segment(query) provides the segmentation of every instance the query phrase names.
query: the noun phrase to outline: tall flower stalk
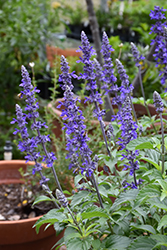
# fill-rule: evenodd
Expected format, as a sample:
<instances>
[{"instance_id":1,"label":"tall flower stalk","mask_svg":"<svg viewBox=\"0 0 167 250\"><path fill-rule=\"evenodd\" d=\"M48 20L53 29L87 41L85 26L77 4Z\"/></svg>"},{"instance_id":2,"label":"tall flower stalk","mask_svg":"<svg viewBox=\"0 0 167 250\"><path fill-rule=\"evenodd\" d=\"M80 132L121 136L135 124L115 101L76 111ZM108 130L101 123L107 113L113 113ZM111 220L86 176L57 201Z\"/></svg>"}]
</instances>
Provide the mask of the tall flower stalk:
<instances>
[{"instance_id":1,"label":"tall flower stalk","mask_svg":"<svg viewBox=\"0 0 167 250\"><path fill-rule=\"evenodd\" d=\"M61 186L58 179L56 172L54 168L53 163L56 159L56 158L53 152L48 153L45 143L50 141L49 135L41 135L40 130L42 128L47 128L46 124L41 122L42 121L37 120L39 116L39 112L37 111L39 107L35 94L40 92L31 84L31 80L27 71L23 65L21 69L22 73L22 82L19 86L23 88L20 95L21 98L24 97L26 102L25 113L17 103L16 108L16 116L11 123L17 123L19 128L15 130L14 134L20 133L22 140L23 141L19 141L18 147L22 152L26 152L25 160L30 161L34 161L35 163L32 173L39 172L41 177L40 184L46 184L49 179L42 175L42 164L37 161L42 161L46 163L47 167L51 167L57 185L60 190L62 190ZM28 121L32 122L31 126L31 130L36 132L36 136L30 138L26 124L27 126ZM42 145L44 151L44 155L40 155L42 154L37 149L40 144Z\"/></svg>"},{"instance_id":2,"label":"tall flower stalk","mask_svg":"<svg viewBox=\"0 0 167 250\"><path fill-rule=\"evenodd\" d=\"M158 6L155 6L153 11L152 9L150 15L150 16L152 20L155 20L156 22L155 24L151 26L151 30L150 34L151 33L157 34L156 35L155 39L153 39L151 44L156 43L156 46L154 56L157 64L155 65L158 66L160 65L162 68L159 75L161 76L161 84L164 85L165 85L167 77L167 38L166 34L167 24L165 21L164 23L162 22L165 18L166 19L164 11L165 13L166 9L164 9ZM167 91L167 88L165 88L165 91Z\"/></svg>"},{"instance_id":3,"label":"tall flower stalk","mask_svg":"<svg viewBox=\"0 0 167 250\"><path fill-rule=\"evenodd\" d=\"M67 61L63 55L61 58L61 67L62 73L59 78L64 82L61 86L64 91L64 100L63 104L65 108L62 112L61 117L62 115L66 121L67 118L68 123L64 123L64 127L66 130L67 148L68 152L67 158L72 159L70 167L75 169L79 167L81 174L85 174L91 181L93 185L96 190L99 201L102 208L104 208L95 178L93 173L97 166L97 161L91 159L92 151L88 148L87 142L89 139L85 131L86 127L84 124L84 117L81 111L77 105L77 101L80 99L74 97L74 95L72 91L73 87L71 81L71 74L67 72L69 71L69 67ZM81 157L81 164L79 163L78 158Z\"/></svg>"},{"instance_id":4,"label":"tall flower stalk","mask_svg":"<svg viewBox=\"0 0 167 250\"><path fill-rule=\"evenodd\" d=\"M84 65L83 68L84 73L79 76L83 79L86 80L86 90L88 90L90 94L88 98L87 96L85 101L89 101L95 105L95 108L93 112L94 115L99 121L101 129L105 144L108 154L110 157L111 159L111 154L109 149L108 146L107 139L105 133L104 126L103 117L105 114L105 110L100 110L100 109L99 105L103 104L102 97L101 99L101 94L98 92L96 78L96 74L94 70L95 69L95 65L93 60L91 60L92 55L94 55L94 52L93 47L91 47L87 37L85 33L82 30L81 37L81 46L79 47L83 54L80 60Z\"/></svg>"},{"instance_id":5,"label":"tall flower stalk","mask_svg":"<svg viewBox=\"0 0 167 250\"><path fill-rule=\"evenodd\" d=\"M161 126L162 144L162 153L161 151L162 159L162 174L164 174L164 170L165 156L165 148L164 133L164 129L162 115L164 107L162 100L158 92L154 91L153 95L153 99L155 107L156 107L156 111L158 112L160 116Z\"/></svg>"},{"instance_id":6,"label":"tall flower stalk","mask_svg":"<svg viewBox=\"0 0 167 250\"><path fill-rule=\"evenodd\" d=\"M141 70L141 63L140 65L141 60L144 60L145 58L144 56L140 55L138 50L135 44L131 42L131 48L132 54L134 58L135 64L138 68L139 75L139 79L142 95L144 100L144 104L147 111L147 113L150 119L150 121L152 121L151 116L148 106L146 102L145 94L142 81ZM156 134L157 134L157 131L153 122L152 123L152 125Z\"/></svg>"}]
</instances>

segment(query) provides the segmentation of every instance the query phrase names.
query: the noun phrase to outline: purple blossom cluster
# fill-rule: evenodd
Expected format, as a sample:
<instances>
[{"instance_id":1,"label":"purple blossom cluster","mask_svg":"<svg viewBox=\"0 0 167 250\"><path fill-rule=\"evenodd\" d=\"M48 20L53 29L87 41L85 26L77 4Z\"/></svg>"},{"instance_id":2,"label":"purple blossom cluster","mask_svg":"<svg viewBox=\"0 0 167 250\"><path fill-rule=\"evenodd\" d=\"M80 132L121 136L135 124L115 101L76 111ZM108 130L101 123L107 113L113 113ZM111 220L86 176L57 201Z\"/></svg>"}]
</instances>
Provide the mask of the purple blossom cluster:
<instances>
[{"instance_id":1,"label":"purple blossom cluster","mask_svg":"<svg viewBox=\"0 0 167 250\"><path fill-rule=\"evenodd\" d=\"M161 97L157 91L154 91L153 96L153 100L155 108L156 106L156 110L158 113L162 113L164 108L164 107Z\"/></svg>"},{"instance_id":2,"label":"purple blossom cluster","mask_svg":"<svg viewBox=\"0 0 167 250\"><path fill-rule=\"evenodd\" d=\"M153 39L151 44L156 43L156 46L154 56L157 63L157 65L155 66L161 65L162 69L160 72L161 80L161 84L164 86L167 78L167 39L166 34L167 24L165 21L164 23L162 22L165 18L166 20L165 13L162 13L166 11L167 10L159 7L160 6L155 6L153 11L152 9L150 15L151 19L155 20L156 22L151 28L151 33L157 34L156 35L155 39ZM164 90L167 91L167 89Z\"/></svg>"},{"instance_id":3,"label":"purple blossom cluster","mask_svg":"<svg viewBox=\"0 0 167 250\"><path fill-rule=\"evenodd\" d=\"M135 160L139 153L138 149L134 152L131 151L126 149L127 144L131 141L137 138L137 131L138 127L137 123L133 120L132 112L131 93L133 89L133 85L129 83L129 78L121 62L117 59L116 60L116 64L117 68L120 77L121 83L121 85L117 94L114 98L114 103L118 105L118 111L116 116L115 117L120 125L121 132L121 136L118 139L117 143L121 148L121 150L125 150L125 155L123 152L122 154L123 158L121 159L126 159L128 160L128 164L124 165L125 166L124 170L130 169L130 175L134 174L133 175L134 179L134 183L128 183L127 181L125 187L137 188L138 183L135 176L135 172L139 167L138 161L136 160Z\"/></svg>"},{"instance_id":4,"label":"purple blossom cluster","mask_svg":"<svg viewBox=\"0 0 167 250\"><path fill-rule=\"evenodd\" d=\"M72 86L70 73L66 73L69 69L68 63L67 62L64 56L62 56L61 59L61 67L62 73L60 77L62 80L63 78L64 85L61 87L65 90L64 93L64 100L63 105L65 108L62 112L61 116L62 116L64 120L68 119L68 123L64 123L64 127L66 130L66 139L67 141L66 148L68 151L67 158L71 158L70 168L74 168L74 173L78 167L82 174L84 173L90 177L95 168L96 164L95 162L91 160L91 156L92 152L89 148L86 141L90 140L85 132L86 127L84 124L84 117L82 113L82 112L77 105L77 102L80 100L76 97L75 99L73 92L72 91ZM79 159L78 161L80 155L81 159L81 165L79 161ZM60 103L59 107L63 104L61 103Z\"/></svg>"},{"instance_id":5,"label":"purple blossom cluster","mask_svg":"<svg viewBox=\"0 0 167 250\"><path fill-rule=\"evenodd\" d=\"M26 152L25 158L27 162L30 161L34 161L35 163L32 173L34 174L37 172L39 172L41 176L41 180L40 183L41 185L47 182L49 179L44 176L41 171L42 169L42 164L37 161L42 161L46 163L48 167L52 167L53 163L56 158L53 152L49 153L47 151L45 145L46 142L50 141L49 135L41 135L40 130L42 128L47 128L46 124L36 119L40 116L38 110L39 106L34 94L40 92L31 84L31 80L27 71L23 65L21 69L22 75L22 82L19 87L22 87L21 96L25 98L26 106L24 112L18 104L16 104L16 118L13 119L12 124L17 123L18 127L15 131L14 134L20 133L22 140L18 142L18 147L22 152ZM36 136L30 137L27 127L28 121L32 122L31 126L31 130L36 132ZM40 143L43 147L45 155L41 155L41 153L37 150Z\"/></svg>"},{"instance_id":6,"label":"purple blossom cluster","mask_svg":"<svg viewBox=\"0 0 167 250\"><path fill-rule=\"evenodd\" d=\"M118 91L118 86L114 83L118 80L117 79L114 75L113 62L112 64L111 54L114 50L110 44L109 43L108 37L106 33L104 31L103 36L101 50L101 52L103 56L103 62L104 60L103 67L103 76L104 76L103 80L102 84L103 83L101 88L105 90L106 94L109 93L113 94L114 96Z\"/></svg>"},{"instance_id":7,"label":"purple blossom cluster","mask_svg":"<svg viewBox=\"0 0 167 250\"><path fill-rule=\"evenodd\" d=\"M136 46L132 41L131 44L131 48L132 54L134 58L135 64L137 67L140 67L140 61L144 60L146 58L144 56L140 55L140 54Z\"/></svg>"},{"instance_id":8,"label":"purple blossom cluster","mask_svg":"<svg viewBox=\"0 0 167 250\"><path fill-rule=\"evenodd\" d=\"M95 117L100 121L102 121L102 118L105 114L105 110L100 110L99 105L103 103L101 96L102 95L98 92L98 88L96 78L97 76L95 72L95 68L99 67L100 70L100 65L96 62L98 61L91 60L91 58L94 54L95 56L95 52L92 46L91 46L85 33L82 30L81 37L81 46L79 47L82 52L82 57L80 57L80 61L84 64L83 69L84 73L80 75L80 78L86 80L86 90L88 90L90 94L89 93L89 97L86 98L86 101L90 101L91 103L95 103L95 108L93 112ZM100 77L103 77L101 73Z\"/></svg>"},{"instance_id":9,"label":"purple blossom cluster","mask_svg":"<svg viewBox=\"0 0 167 250\"><path fill-rule=\"evenodd\" d=\"M119 110L119 114L118 118L119 118L118 124L122 125L120 127L121 131L121 136L119 139L118 143L121 147L121 149L125 149L127 144L131 141L137 138L137 130L138 126L134 120L133 122L132 109L129 96L126 96L126 98L124 101L123 105Z\"/></svg>"}]
</instances>

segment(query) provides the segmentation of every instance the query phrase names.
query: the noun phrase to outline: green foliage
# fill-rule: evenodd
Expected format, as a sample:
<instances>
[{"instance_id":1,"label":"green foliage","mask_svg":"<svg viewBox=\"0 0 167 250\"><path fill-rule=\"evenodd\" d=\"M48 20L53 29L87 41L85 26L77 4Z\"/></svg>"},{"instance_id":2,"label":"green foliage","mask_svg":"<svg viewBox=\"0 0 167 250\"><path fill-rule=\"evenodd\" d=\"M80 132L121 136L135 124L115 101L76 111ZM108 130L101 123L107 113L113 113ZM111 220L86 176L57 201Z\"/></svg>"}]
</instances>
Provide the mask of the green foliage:
<instances>
[{"instance_id":1,"label":"green foliage","mask_svg":"<svg viewBox=\"0 0 167 250\"><path fill-rule=\"evenodd\" d=\"M46 0L38 1L40 0L33 0L30 5L28 0L23 1L19 0L9 0L5 1L1 1L0 14L0 20L1 24L0 31L0 84L2 90L0 96L0 104L1 108L7 112L13 111L16 101L14 96L19 93L19 84L21 80L20 69L22 65L28 66L29 62L35 62L38 67L43 70L43 61L46 60L45 49L46 44L50 38L53 31L55 31L56 26L56 18L52 15L54 14L51 8L50 1Z\"/></svg>"}]
</instances>

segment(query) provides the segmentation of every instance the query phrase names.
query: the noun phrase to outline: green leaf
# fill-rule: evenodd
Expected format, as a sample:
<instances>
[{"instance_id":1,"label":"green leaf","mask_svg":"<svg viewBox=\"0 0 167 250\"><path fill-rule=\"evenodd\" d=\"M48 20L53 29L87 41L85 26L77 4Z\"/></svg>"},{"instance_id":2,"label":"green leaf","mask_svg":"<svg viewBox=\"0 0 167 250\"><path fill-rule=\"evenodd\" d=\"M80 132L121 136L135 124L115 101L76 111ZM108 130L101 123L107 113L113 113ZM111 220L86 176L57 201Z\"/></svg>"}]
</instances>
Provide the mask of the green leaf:
<instances>
[{"instance_id":1,"label":"green leaf","mask_svg":"<svg viewBox=\"0 0 167 250\"><path fill-rule=\"evenodd\" d=\"M151 249L155 246L156 242L155 240L151 239L151 237L143 236L138 237L132 244L131 242L131 244L128 248L128 250L153 250Z\"/></svg>"},{"instance_id":2,"label":"green leaf","mask_svg":"<svg viewBox=\"0 0 167 250\"><path fill-rule=\"evenodd\" d=\"M162 209L166 211L167 211L167 206L166 205L162 203L157 203L155 202L151 204L153 205L151 206L156 207Z\"/></svg>"},{"instance_id":3,"label":"green leaf","mask_svg":"<svg viewBox=\"0 0 167 250\"><path fill-rule=\"evenodd\" d=\"M152 140L149 138L145 137L141 137L136 139L135 139L129 142L128 146L127 144L127 149L132 151L138 149L136 148L141 149L153 149L153 147Z\"/></svg>"},{"instance_id":4,"label":"green leaf","mask_svg":"<svg viewBox=\"0 0 167 250\"><path fill-rule=\"evenodd\" d=\"M61 222L66 219L65 215L61 212L58 212L57 209L53 209L51 210L46 214L38 220L37 221L33 227L36 227L36 231L38 234L39 230L39 229L43 224L48 223L52 225L53 224L56 222Z\"/></svg>"},{"instance_id":5,"label":"green leaf","mask_svg":"<svg viewBox=\"0 0 167 250\"><path fill-rule=\"evenodd\" d=\"M59 223L60 222L55 222L54 224L54 228L56 232L56 235L59 235L62 230L64 230L65 226L64 225Z\"/></svg>"},{"instance_id":6,"label":"green leaf","mask_svg":"<svg viewBox=\"0 0 167 250\"><path fill-rule=\"evenodd\" d=\"M98 239L94 240L93 239L92 245L94 250L99 250L100 249L101 241Z\"/></svg>"},{"instance_id":7,"label":"green leaf","mask_svg":"<svg viewBox=\"0 0 167 250\"><path fill-rule=\"evenodd\" d=\"M150 158L151 159L158 164L160 159L161 153L156 151L157 150L149 149L151 150L146 150L147 159L148 158Z\"/></svg>"},{"instance_id":8,"label":"green leaf","mask_svg":"<svg viewBox=\"0 0 167 250\"><path fill-rule=\"evenodd\" d=\"M151 235L151 238L159 242L154 246L153 250L154 249L156 249L161 246L167 246L167 236L166 235L162 235L161 234L157 235Z\"/></svg>"},{"instance_id":9,"label":"green leaf","mask_svg":"<svg viewBox=\"0 0 167 250\"><path fill-rule=\"evenodd\" d=\"M32 206L33 206L38 203L44 201L51 201L53 200L48 197L44 195L40 195L42 196L37 197L34 202Z\"/></svg>"},{"instance_id":10,"label":"green leaf","mask_svg":"<svg viewBox=\"0 0 167 250\"><path fill-rule=\"evenodd\" d=\"M137 197L137 201L139 201L141 203L148 200L149 198L160 197L161 192L160 192L159 188L160 189L157 185L151 184L146 185L142 190L141 189Z\"/></svg>"},{"instance_id":11,"label":"green leaf","mask_svg":"<svg viewBox=\"0 0 167 250\"><path fill-rule=\"evenodd\" d=\"M158 224L158 226L157 230L159 230L163 227L165 226L166 228L167 224L167 215L165 215L165 217L164 215Z\"/></svg>"},{"instance_id":12,"label":"green leaf","mask_svg":"<svg viewBox=\"0 0 167 250\"><path fill-rule=\"evenodd\" d=\"M110 218L108 214L106 214L108 213L104 211L106 210L104 210L100 208L100 209L95 210L88 212L83 212L81 215L83 220L84 219L91 219L93 217L99 217Z\"/></svg>"},{"instance_id":13,"label":"green leaf","mask_svg":"<svg viewBox=\"0 0 167 250\"><path fill-rule=\"evenodd\" d=\"M158 164L153 160L150 158L146 157L142 157L139 159L146 161L150 163L154 166L155 166L157 170L160 170L160 168L159 164Z\"/></svg>"},{"instance_id":14,"label":"green leaf","mask_svg":"<svg viewBox=\"0 0 167 250\"><path fill-rule=\"evenodd\" d=\"M128 237L116 235L112 235L108 237L107 238L105 244L106 249L111 250L123 250L128 248L126 247L128 247L130 243L130 239Z\"/></svg>"},{"instance_id":15,"label":"green leaf","mask_svg":"<svg viewBox=\"0 0 167 250\"><path fill-rule=\"evenodd\" d=\"M127 190L119 195L120 196L116 199L111 208L113 211L116 207L117 209L117 206L121 204L135 199L138 194L139 190L138 192L138 189L130 189L132 190Z\"/></svg>"},{"instance_id":16,"label":"green leaf","mask_svg":"<svg viewBox=\"0 0 167 250\"><path fill-rule=\"evenodd\" d=\"M108 195L106 191L106 188L104 186L100 185L98 186L100 194L103 196L108 197Z\"/></svg>"},{"instance_id":17,"label":"green leaf","mask_svg":"<svg viewBox=\"0 0 167 250\"><path fill-rule=\"evenodd\" d=\"M167 182L161 179L156 180L158 181L160 185L164 190L165 191L167 191Z\"/></svg>"},{"instance_id":18,"label":"green leaf","mask_svg":"<svg viewBox=\"0 0 167 250\"><path fill-rule=\"evenodd\" d=\"M156 232L154 228L150 225L138 225L134 223L131 224L132 229L139 229L144 231L148 231L149 233L156 234Z\"/></svg>"},{"instance_id":19,"label":"green leaf","mask_svg":"<svg viewBox=\"0 0 167 250\"><path fill-rule=\"evenodd\" d=\"M115 166L117 162L118 159L116 158L113 159L111 160L112 159L107 159L109 160L104 159L104 164L105 162L106 166L108 166L112 174L115 170Z\"/></svg>"},{"instance_id":20,"label":"green leaf","mask_svg":"<svg viewBox=\"0 0 167 250\"><path fill-rule=\"evenodd\" d=\"M148 142L141 143L140 145L136 146L135 150L136 149L140 149L138 150L145 149L153 149L153 144L151 144L151 143L147 141Z\"/></svg>"},{"instance_id":21,"label":"green leaf","mask_svg":"<svg viewBox=\"0 0 167 250\"><path fill-rule=\"evenodd\" d=\"M86 250L90 249L92 241L93 241L92 237L87 237L83 239L77 238L70 239L67 243L67 249L70 250L75 250L73 249L82 250Z\"/></svg>"},{"instance_id":22,"label":"green leaf","mask_svg":"<svg viewBox=\"0 0 167 250\"><path fill-rule=\"evenodd\" d=\"M75 193L72 198L71 205L72 207L77 205L80 204L84 199L84 203L86 200L89 200L87 199L90 193L87 191L83 191L81 192Z\"/></svg>"}]
</instances>

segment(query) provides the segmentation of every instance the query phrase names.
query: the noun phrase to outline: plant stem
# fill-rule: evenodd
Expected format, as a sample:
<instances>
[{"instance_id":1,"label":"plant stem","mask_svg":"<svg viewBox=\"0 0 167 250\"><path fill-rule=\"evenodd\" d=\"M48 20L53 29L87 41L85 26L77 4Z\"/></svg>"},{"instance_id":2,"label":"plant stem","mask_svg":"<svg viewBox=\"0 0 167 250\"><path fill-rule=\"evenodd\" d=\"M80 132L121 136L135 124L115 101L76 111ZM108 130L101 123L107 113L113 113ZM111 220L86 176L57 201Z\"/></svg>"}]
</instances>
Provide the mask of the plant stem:
<instances>
[{"instance_id":1,"label":"plant stem","mask_svg":"<svg viewBox=\"0 0 167 250\"><path fill-rule=\"evenodd\" d=\"M138 122L136 114L133 103L132 102L131 95L129 93L129 97L132 109L134 116L136 124L138 124Z\"/></svg>"},{"instance_id":2,"label":"plant stem","mask_svg":"<svg viewBox=\"0 0 167 250\"><path fill-rule=\"evenodd\" d=\"M142 81L141 73L141 69L139 65L138 70L139 68L139 80L142 93L144 101L144 104L146 108L148 116L149 116L150 120L151 120L151 116L148 106L146 102L146 100L143 86ZM151 121L153 127L154 130L157 135L157 131L153 122Z\"/></svg>"},{"instance_id":3,"label":"plant stem","mask_svg":"<svg viewBox=\"0 0 167 250\"><path fill-rule=\"evenodd\" d=\"M108 154L111 159L112 159L112 157L108 147L107 139L105 133L103 125L102 120L99 120L100 124L103 137L107 151ZM98 106L96 101L94 101L96 110L98 111L96 112L100 112L100 110Z\"/></svg>"},{"instance_id":4,"label":"plant stem","mask_svg":"<svg viewBox=\"0 0 167 250\"><path fill-rule=\"evenodd\" d=\"M42 187L45 192L49 195L54 203L59 210L60 208L56 201L55 202L55 198L52 193L52 192L48 186L49 185L43 184ZM41 175L41 170L40 173Z\"/></svg>"},{"instance_id":5,"label":"plant stem","mask_svg":"<svg viewBox=\"0 0 167 250\"><path fill-rule=\"evenodd\" d=\"M160 113L161 128L162 140L162 154L161 152L162 158L162 168L161 172L162 170L162 176L164 173L164 168L165 156L164 147L165 149L164 136L164 129L162 117L162 113Z\"/></svg>"},{"instance_id":6,"label":"plant stem","mask_svg":"<svg viewBox=\"0 0 167 250\"><path fill-rule=\"evenodd\" d=\"M58 187L61 192L63 192L59 181L55 170L53 164L51 167L55 180ZM47 158L49 159L49 156L45 145L43 141L42 142L42 146L44 151ZM39 129L37 129L37 132L40 139L41 135ZM36 121L34 117L34 124L36 124Z\"/></svg>"},{"instance_id":7,"label":"plant stem","mask_svg":"<svg viewBox=\"0 0 167 250\"><path fill-rule=\"evenodd\" d=\"M74 217L72 212L68 206L66 207L72 217L72 218L80 233L82 236L82 231Z\"/></svg>"},{"instance_id":8,"label":"plant stem","mask_svg":"<svg viewBox=\"0 0 167 250\"><path fill-rule=\"evenodd\" d=\"M112 115L115 115L114 110L112 106L110 98L108 92L106 96L106 97L110 110Z\"/></svg>"},{"instance_id":9,"label":"plant stem","mask_svg":"<svg viewBox=\"0 0 167 250\"><path fill-rule=\"evenodd\" d=\"M101 196L99 192L98 186L95 179L94 173L92 173L92 177L95 189L96 189L97 194L100 204L100 205L104 210L104 206L103 205Z\"/></svg>"}]
</instances>

